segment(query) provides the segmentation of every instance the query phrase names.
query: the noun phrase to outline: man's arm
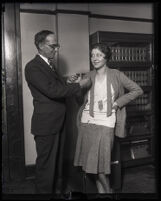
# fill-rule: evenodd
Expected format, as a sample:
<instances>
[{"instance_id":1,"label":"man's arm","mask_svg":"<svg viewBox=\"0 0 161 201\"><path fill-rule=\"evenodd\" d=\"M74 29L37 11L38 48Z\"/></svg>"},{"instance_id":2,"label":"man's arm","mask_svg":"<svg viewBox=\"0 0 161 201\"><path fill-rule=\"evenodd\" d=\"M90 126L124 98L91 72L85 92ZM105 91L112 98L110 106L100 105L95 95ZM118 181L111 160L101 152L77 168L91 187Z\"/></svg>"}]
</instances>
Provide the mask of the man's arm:
<instances>
[{"instance_id":1,"label":"man's arm","mask_svg":"<svg viewBox=\"0 0 161 201\"><path fill-rule=\"evenodd\" d=\"M44 73L39 70L40 69L36 67L26 66L25 70L25 74L26 80L29 84L33 85L35 88L48 97L52 99L58 98L62 98L67 97L74 95L79 94L81 90L81 88L86 87L88 81L87 80L84 82L80 84L78 83L64 84L53 78L52 80L48 80L48 79Z\"/></svg>"}]
</instances>

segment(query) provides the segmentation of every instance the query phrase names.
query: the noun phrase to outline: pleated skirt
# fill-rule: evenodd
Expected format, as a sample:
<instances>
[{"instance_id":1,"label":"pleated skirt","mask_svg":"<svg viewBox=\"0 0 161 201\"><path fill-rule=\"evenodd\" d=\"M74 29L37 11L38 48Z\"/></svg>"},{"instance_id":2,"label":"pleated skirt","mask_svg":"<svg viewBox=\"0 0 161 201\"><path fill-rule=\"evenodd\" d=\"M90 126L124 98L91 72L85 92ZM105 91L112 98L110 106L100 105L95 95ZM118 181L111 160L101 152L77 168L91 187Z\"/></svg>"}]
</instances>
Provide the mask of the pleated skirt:
<instances>
[{"instance_id":1,"label":"pleated skirt","mask_svg":"<svg viewBox=\"0 0 161 201\"><path fill-rule=\"evenodd\" d=\"M113 145L114 135L114 128L112 128L100 125L91 124L81 123L78 133L78 136L76 145L76 149L74 159L74 166L81 166L83 170L87 173L96 174L100 173L109 174L111 173L111 154Z\"/></svg>"}]
</instances>

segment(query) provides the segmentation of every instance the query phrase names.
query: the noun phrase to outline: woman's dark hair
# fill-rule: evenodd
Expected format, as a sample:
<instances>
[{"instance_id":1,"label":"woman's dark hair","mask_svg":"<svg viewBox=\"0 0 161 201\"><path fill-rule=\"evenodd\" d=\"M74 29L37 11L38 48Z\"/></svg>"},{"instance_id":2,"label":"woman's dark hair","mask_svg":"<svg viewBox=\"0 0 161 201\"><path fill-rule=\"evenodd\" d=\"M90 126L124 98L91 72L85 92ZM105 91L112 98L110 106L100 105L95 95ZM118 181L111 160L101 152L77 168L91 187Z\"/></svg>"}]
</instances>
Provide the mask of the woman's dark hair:
<instances>
[{"instance_id":1,"label":"woman's dark hair","mask_svg":"<svg viewBox=\"0 0 161 201\"><path fill-rule=\"evenodd\" d=\"M111 49L104 43L98 43L94 44L91 48L91 52L93 49L98 49L105 54L105 58L107 61L111 58L112 52L111 54Z\"/></svg>"},{"instance_id":2,"label":"woman's dark hair","mask_svg":"<svg viewBox=\"0 0 161 201\"><path fill-rule=\"evenodd\" d=\"M39 44L45 41L46 37L51 34L54 34L54 32L46 30L43 30L39 32L35 35L35 40L34 41L37 48L38 50L39 48Z\"/></svg>"}]
</instances>

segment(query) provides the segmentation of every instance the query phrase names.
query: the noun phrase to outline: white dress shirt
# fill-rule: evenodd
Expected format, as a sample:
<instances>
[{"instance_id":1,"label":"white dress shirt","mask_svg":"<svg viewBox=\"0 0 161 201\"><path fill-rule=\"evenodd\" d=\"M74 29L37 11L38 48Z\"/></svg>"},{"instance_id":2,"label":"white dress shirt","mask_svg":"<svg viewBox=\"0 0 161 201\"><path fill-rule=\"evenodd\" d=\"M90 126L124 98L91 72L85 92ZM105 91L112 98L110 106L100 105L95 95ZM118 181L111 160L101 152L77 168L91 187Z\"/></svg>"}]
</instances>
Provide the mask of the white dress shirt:
<instances>
[{"instance_id":1,"label":"white dress shirt","mask_svg":"<svg viewBox=\"0 0 161 201\"><path fill-rule=\"evenodd\" d=\"M48 63L48 58L45 57L39 53L38 55L50 66L49 61Z\"/></svg>"}]
</instances>

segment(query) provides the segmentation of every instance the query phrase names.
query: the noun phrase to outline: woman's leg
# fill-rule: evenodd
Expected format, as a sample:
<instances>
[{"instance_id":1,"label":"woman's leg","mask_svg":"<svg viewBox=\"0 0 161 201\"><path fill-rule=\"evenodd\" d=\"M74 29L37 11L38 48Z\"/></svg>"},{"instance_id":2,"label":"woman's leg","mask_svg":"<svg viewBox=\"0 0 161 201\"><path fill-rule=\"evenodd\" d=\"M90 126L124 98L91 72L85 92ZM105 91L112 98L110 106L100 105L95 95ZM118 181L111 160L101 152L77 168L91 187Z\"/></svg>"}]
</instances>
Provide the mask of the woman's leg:
<instances>
[{"instance_id":1,"label":"woman's leg","mask_svg":"<svg viewBox=\"0 0 161 201\"><path fill-rule=\"evenodd\" d=\"M98 192L99 193L106 193L104 188L102 184L99 179L98 177L96 180L96 184Z\"/></svg>"},{"instance_id":2,"label":"woman's leg","mask_svg":"<svg viewBox=\"0 0 161 201\"><path fill-rule=\"evenodd\" d=\"M109 175L106 175L102 173L100 174L98 174L98 176L96 180L96 182L97 188L99 193L111 193L110 183L109 179Z\"/></svg>"}]
</instances>

